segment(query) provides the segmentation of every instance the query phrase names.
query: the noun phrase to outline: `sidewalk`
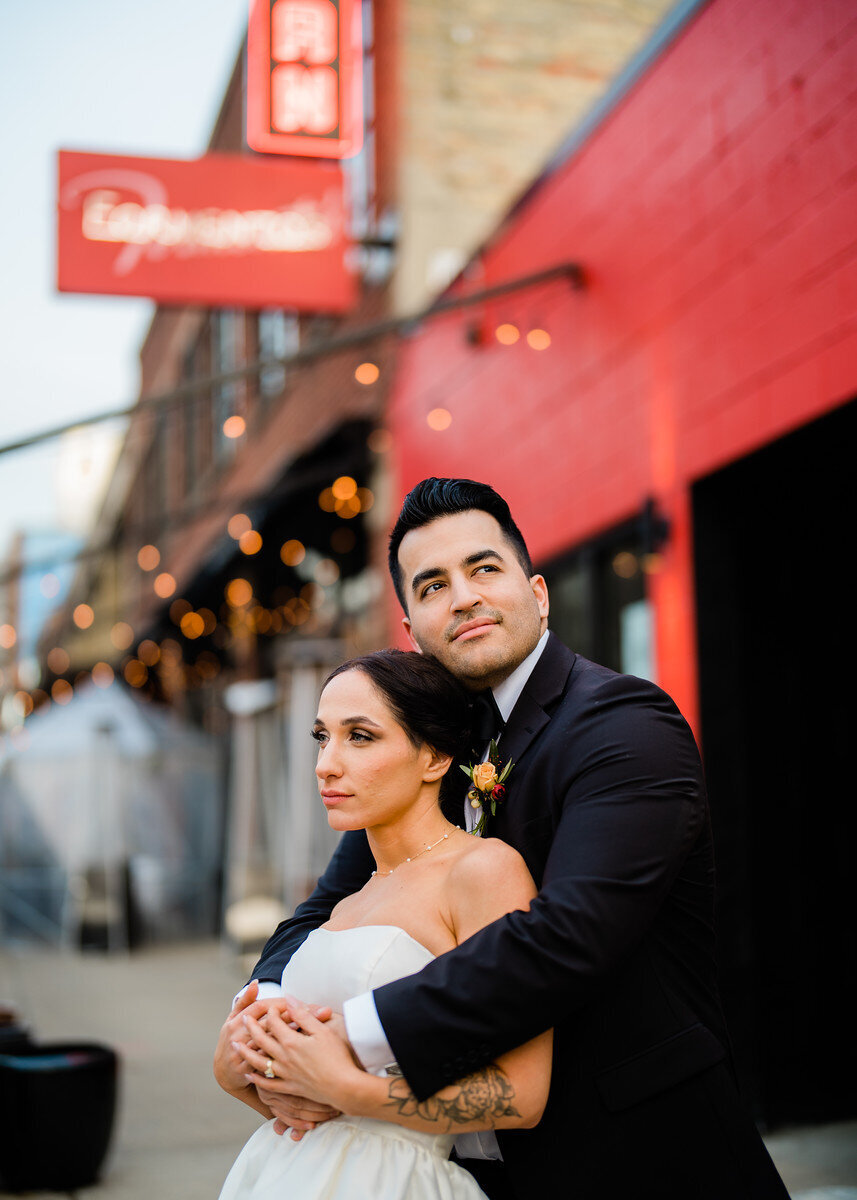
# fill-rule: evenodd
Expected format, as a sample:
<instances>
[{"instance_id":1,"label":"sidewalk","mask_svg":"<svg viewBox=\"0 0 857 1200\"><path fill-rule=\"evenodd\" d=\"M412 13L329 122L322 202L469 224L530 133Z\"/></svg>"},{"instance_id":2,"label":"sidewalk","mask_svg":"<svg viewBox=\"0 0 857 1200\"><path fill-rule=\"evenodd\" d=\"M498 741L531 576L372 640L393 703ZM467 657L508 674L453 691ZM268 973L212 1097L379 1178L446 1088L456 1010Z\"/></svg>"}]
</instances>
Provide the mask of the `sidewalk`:
<instances>
[{"instance_id":1,"label":"sidewalk","mask_svg":"<svg viewBox=\"0 0 857 1200\"><path fill-rule=\"evenodd\" d=\"M260 1121L256 1114L223 1094L213 1079L211 1064L215 1039L235 992L244 982L241 967L214 943L136 952L126 957L0 951L0 994L30 1023L38 1040L96 1040L114 1047L120 1055L120 1104L113 1142L100 1185L74 1193L81 1200L214 1200L237 1152ZM46 1114L46 1148L51 1120L79 1120L77 1114Z\"/></svg>"},{"instance_id":2,"label":"sidewalk","mask_svg":"<svg viewBox=\"0 0 857 1200\"><path fill-rule=\"evenodd\" d=\"M0 1000L11 1003L32 1026L38 1040L97 1040L115 1047L121 1056L120 1109L112 1147L101 1184L74 1193L78 1200L215 1200L233 1158L260 1119L221 1093L211 1075L211 1057L216 1036L232 997L244 981L243 969L214 942L182 947L139 951L125 958L0 950ZM794 1200L857 1200L857 1126L857 1122L774 1134L767 1141ZM77 1120L77 1114L46 1114L46 1131L53 1120ZM55 1193L43 1198L30 1193L30 1200L55 1200Z\"/></svg>"}]
</instances>

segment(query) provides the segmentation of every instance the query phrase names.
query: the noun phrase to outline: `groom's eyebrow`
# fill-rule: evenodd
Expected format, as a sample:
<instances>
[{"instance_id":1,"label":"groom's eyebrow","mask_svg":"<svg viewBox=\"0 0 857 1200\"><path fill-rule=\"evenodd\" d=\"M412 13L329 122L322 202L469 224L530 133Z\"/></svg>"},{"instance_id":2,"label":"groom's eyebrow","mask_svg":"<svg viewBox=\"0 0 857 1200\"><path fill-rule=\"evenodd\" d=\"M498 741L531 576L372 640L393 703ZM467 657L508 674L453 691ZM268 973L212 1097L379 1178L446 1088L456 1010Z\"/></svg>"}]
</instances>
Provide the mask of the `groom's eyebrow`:
<instances>
[{"instance_id":1,"label":"groom's eyebrow","mask_svg":"<svg viewBox=\"0 0 857 1200\"><path fill-rule=\"evenodd\" d=\"M471 566L486 559L493 559L502 562L503 560L502 555L498 552L490 548L484 549L468 556L462 562L462 566Z\"/></svg>"},{"instance_id":2,"label":"groom's eyebrow","mask_svg":"<svg viewBox=\"0 0 857 1200\"><path fill-rule=\"evenodd\" d=\"M503 563L504 559L500 553L490 548L486 548L471 554L462 560L461 565L464 568L472 566L481 561L493 559ZM445 569L440 567L432 567L417 573L413 578L411 584L411 590L415 593L422 584L442 576L446 573Z\"/></svg>"}]
</instances>

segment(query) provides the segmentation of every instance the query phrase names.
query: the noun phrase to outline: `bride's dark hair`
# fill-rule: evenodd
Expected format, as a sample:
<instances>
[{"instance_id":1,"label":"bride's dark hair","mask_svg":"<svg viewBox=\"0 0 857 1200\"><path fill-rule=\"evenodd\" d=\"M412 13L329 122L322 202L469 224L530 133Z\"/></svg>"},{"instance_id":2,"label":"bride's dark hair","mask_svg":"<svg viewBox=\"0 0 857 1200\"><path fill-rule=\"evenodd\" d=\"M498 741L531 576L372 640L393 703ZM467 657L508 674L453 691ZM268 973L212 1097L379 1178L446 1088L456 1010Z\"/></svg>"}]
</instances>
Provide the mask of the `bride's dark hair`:
<instances>
[{"instance_id":1,"label":"bride's dark hair","mask_svg":"<svg viewBox=\"0 0 857 1200\"><path fill-rule=\"evenodd\" d=\"M350 670L358 670L364 673L383 696L396 719L415 746L427 744L441 753L460 758L466 748L470 722L468 694L459 682L436 660L412 651L387 649L349 660L333 670L324 682L323 689L334 678Z\"/></svg>"}]
</instances>

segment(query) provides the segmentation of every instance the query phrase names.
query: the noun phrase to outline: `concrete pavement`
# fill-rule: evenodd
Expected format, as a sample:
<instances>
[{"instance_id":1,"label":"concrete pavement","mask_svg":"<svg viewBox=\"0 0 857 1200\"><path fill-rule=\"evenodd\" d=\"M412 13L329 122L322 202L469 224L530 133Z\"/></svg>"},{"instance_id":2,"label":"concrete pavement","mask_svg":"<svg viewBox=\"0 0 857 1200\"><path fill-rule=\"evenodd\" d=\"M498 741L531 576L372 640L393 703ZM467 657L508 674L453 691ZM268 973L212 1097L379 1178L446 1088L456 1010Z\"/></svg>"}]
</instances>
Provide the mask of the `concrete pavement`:
<instances>
[{"instance_id":1,"label":"concrete pavement","mask_svg":"<svg viewBox=\"0 0 857 1200\"><path fill-rule=\"evenodd\" d=\"M0 1001L9 1003L29 1022L38 1040L95 1040L113 1046L121 1056L120 1106L113 1143L100 1184L75 1193L78 1200L215 1200L233 1158L260 1120L253 1112L222 1094L211 1075L211 1057L216 1036L232 997L244 981L246 969L216 943L140 950L129 956L73 955L0 949ZM857 1126L856 1122L775 1134L766 1140L794 1200L857 1200ZM46 1130L52 1121L77 1119L77 1114L46 1113Z\"/></svg>"},{"instance_id":2,"label":"concrete pavement","mask_svg":"<svg viewBox=\"0 0 857 1200\"><path fill-rule=\"evenodd\" d=\"M112 1148L105 1167L102 1184L77 1192L77 1200L215 1200L233 1158L260 1120L255 1113L225 1096L214 1082L210 1064L216 1035L234 994L244 981L241 966L214 943L136 952L130 956L68 955L0 951L0 996L29 1021L38 1040L93 1040L110 1044L120 1055L120 1104ZM78 1114L46 1114L46 1127L53 1120L78 1119Z\"/></svg>"}]
</instances>

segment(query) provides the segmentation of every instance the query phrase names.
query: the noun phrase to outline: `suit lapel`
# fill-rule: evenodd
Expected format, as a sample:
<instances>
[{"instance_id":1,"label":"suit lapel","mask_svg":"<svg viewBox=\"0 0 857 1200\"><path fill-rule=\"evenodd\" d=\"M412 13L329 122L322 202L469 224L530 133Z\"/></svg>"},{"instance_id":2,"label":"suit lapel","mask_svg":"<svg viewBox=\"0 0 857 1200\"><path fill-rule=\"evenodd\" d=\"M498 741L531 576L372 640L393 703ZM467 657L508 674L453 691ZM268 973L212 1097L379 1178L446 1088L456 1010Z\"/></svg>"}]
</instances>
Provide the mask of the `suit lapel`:
<instances>
[{"instance_id":1,"label":"suit lapel","mask_svg":"<svg viewBox=\"0 0 857 1200\"><path fill-rule=\"evenodd\" d=\"M498 745L499 756L503 765L511 759L517 765L531 744L549 722L556 705L564 693L576 656L553 633L549 633L549 641L517 701ZM457 825L462 822L468 781L456 761L451 768L452 777L446 788L441 807L448 820ZM505 827L506 805L498 810L497 818L489 818L486 833L493 834L497 820ZM509 779L510 795L515 795L516 776L514 770Z\"/></svg>"},{"instance_id":2,"label":"suit lapel","mask_svg":"<svg viewBox=\"0 0 857 1200\"><path fill-rule=\"evenodd\" d=\"M536 664L515 705L499 744L502 760L518 762L532 742L550 720L554 708L562 696L576 657L553 633L549 633L547 646Z\"/></svg>"},{"instance_id":3,"label":"suit lapel","mask_svg":"<svg viewBox=\"0 0 857 1200\"><path fill-rule=\"evenodd\" d=\"M517 766L529 747L551 719L552 713L563 694L576 657L553 633L548 633L549 641L517 701L498 745L499 758L504 765L510 760ZM490 819L485 833L492 834L497 819L506 816L502 807L497 818ZM514 769L509 778L510 796L514 797L516 777Z\"/></svg>"}]
</instances>

